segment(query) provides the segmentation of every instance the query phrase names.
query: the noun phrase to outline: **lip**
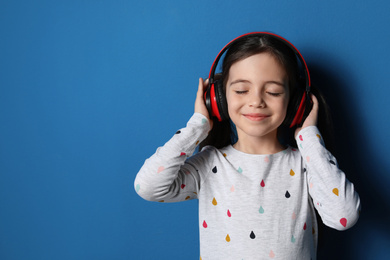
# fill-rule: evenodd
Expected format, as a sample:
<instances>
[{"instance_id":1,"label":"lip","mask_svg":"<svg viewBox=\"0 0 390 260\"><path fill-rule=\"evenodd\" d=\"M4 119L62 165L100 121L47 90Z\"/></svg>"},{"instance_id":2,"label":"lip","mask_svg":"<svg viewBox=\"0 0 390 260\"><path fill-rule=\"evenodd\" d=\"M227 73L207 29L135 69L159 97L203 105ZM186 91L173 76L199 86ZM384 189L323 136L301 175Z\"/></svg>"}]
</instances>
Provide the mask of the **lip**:
<instances>
[{"instance_id":1,"label":"lip","mask_svg":"<svg viewBox=\"0 0 390 260\"><path fill-rule=\"evenodd\" d=\"M242 115L252 121L261 121L269 117L269 115L257 113L247 113L249 114L244 114Z\"/></svg>"}]
</instances>

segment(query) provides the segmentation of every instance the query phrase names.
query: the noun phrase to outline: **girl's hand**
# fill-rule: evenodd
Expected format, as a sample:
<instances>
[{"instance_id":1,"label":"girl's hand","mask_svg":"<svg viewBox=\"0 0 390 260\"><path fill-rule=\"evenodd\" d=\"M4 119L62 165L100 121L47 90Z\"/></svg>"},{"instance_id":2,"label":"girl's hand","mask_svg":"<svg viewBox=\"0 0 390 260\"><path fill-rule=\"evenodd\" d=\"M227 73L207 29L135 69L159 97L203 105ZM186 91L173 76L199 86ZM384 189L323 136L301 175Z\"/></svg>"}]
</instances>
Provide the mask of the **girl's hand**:
<instances>
[{"instance_id":1,"label":"girl's hand","mask_svg":"<svg viewBox=\"0 0 390 260\"><path fill-rule=\"evenodd\" d=\"M207 108L205 104L204 97L204 93L208 85L208 80L207 78L204 82L202 78L199 78L199 82L197 94L195 102L195 113L200 113L204 115L208 119L211 129L213 126L213 122L210 118Z\"/></svg>"},{"instance_id":2,"label":"girl's hand","mask_svg":"<svg viewBox=\"0 0 390 260\"><path fill-rule=\"evenodd\" d=\"M317 98L312 94L310 96L313 103L312 109L311 110L309 114L305 120L302 126L302 127L297 128L295 131L295 137L296 137L299 131L304 128L308 126L315 126L317 125L318 113L319 107Z\"/></svg>"}]
</instances>

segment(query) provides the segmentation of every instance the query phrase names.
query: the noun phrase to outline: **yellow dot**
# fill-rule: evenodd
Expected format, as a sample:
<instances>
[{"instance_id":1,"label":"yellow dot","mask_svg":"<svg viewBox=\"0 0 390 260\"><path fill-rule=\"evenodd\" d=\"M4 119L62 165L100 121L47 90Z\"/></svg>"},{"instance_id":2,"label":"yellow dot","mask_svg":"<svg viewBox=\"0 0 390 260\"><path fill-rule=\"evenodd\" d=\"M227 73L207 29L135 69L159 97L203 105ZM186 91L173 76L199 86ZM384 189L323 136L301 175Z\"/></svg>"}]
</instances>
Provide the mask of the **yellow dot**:
<instances>
[{"instance_id":1,"label":"yellow dot","mask_svg":"<svg viewBox=\"0 0 390 260\"><path fill-rule=\"evenodd\" d=\"M188 196L184 199L186 200L190 199L190 196Z\"/></svg>"},{"instance_id":2,"label":"yellow dot","mask_svg":"<svg viewBox=\"0 0 390 260\"><path fill-rule=\"evenodd\" d=\"M321 140L321 136L319 134L315 135Z\"/></svg>"},{"instance_id":3,"label":"yellow dot","mask_svg":"<svg viewBox=\"0 0 390 260\"><path fill-rule=\"evenodd\" d=\"M290 173L290 175L293 176L295 175L295 173L291 168Z\"/></svg>"},{"instance_id":4,"label":"yellow dot","mask_svg":"<svg viewBox=\"0 0 390 260\"><path fill-rule=\"evenodd\" d=\"M215 207L217 204L217 202L215 198L213 198L212 203Z\"/></svg>"},{"instance_id":5,"label":"yellow dot","mask_svg":"<svg viewBox=\"0 0 390 260\"><path fill-rule=\"evenodd\" d=\"M223 153L223 156L226 157L227 156L226 153Z\"/></svg>"},{"instance_id":6,"label":"yellow dot","mask_svg":"<svg viewBox=\"0 0 390 260\"><path fill-rule=\"evenodd\" d=\"M339 190L336 188L335 188L332 190L335 195L339 196Z\"/></svg>"},{"instance_id":7,"label":"yellow dot","mask_svg":"<svg viewBox=\"0 0 390 260\"><path fill-rule=\"evenodd\" d=\"M199 141L197 141L196 144L197 146L199 143Z\"/></svg>"},{"instance_id":8,"label":"yellow dot","mask_svg":"<svg viewBox=\"0 0 390 260\"><path fill-rule=\"evenodd\" d=\"M229 234L227 234L226 239L227 242L230 242L230 238Z\"/></svg>"},{"instance_id":9,"label":"yellow dot","mask_svg":"<svg viewBox=\"0 0 390 260\"><path fill-rule=\"evenodd\" d=\"M159 202L164 202L164 200L160 200Z\"/></svg>"}]
</instances>

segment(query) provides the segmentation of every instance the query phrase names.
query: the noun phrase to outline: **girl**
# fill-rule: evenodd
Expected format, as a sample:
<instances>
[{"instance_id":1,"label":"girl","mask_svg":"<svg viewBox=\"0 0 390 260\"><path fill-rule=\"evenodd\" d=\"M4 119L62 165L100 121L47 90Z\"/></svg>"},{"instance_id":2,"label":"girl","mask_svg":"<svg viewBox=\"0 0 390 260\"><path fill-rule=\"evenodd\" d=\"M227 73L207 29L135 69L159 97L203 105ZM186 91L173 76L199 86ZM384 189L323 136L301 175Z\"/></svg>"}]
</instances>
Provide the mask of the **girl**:
<instances>
[{"instance_id":1,"label":"girl","mask_svg":"<svg viewBox=\"0 0 390 260\"><path fill-rule=\"evenodd\" d=\"M310 80L306 64L295 47L279 36L269 33L255 33L240 36L227 45L218 56L210 72L210 82L200 79L195 105L195 112L188 122L186 127L180 130L143 165L135 180L135 190L143 199L162 202L172 202L199 199L200 259L316 259L318 231L315 208L325 224L338 230L344 230L354 225L359 217L360 199L353 186L338 167L336 160L324 146L324 141L316 125L320 108L326 112L326 106L320 94L310 86ZM219 59L226 50L220 79L214 83L214 71ZM300 66L305 70L305 80L300 79ZM303 120L299 120L306 103L306 113ZM201 152L191 156L200 143ZM296 126L297 121L302 121L302 126ZM309 89L316 94L309 96Z\"/></svg>"}]
</instances>

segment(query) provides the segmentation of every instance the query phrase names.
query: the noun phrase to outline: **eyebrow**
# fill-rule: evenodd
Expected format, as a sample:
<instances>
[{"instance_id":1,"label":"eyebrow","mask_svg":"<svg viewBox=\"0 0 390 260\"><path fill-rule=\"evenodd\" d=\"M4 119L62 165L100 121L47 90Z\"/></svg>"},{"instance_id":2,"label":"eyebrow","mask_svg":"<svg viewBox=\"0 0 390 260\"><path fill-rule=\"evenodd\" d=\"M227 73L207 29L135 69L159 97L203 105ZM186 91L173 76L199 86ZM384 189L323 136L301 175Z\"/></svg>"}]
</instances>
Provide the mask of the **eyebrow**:
<instances>
[{"instance_id":1,"label":"eyebrow","mask_svg":"<svg viewBox=\"0 0 390 260\"><path fill-rule=\"evenodd\" d=\"M236 80L230 83L229 86L232 86L233 84L242 83L250 83L250 81L249 80L239 79L237 80ZM283 87L285 87L285 84L281 82L277 81L274 81L270 80L272 81L267 81L266 84L270 83L282 86Z\"/></svg>"}]
</instances>

